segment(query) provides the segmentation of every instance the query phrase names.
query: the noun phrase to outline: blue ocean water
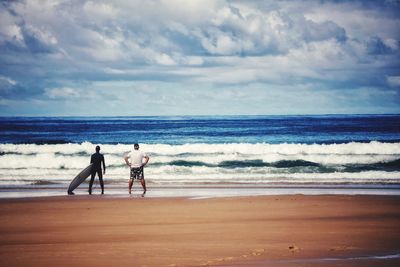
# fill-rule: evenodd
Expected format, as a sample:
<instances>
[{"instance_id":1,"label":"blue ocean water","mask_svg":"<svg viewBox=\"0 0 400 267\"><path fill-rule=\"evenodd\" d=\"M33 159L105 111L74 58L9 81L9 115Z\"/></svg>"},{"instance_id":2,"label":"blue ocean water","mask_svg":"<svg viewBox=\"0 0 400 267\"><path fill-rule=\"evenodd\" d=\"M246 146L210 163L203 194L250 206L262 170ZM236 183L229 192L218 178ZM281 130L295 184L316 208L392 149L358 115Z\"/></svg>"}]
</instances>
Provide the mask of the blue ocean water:
<instances>
[{"instance_id":1,"label":"blue ocean water","mask_svg":"<svg viewBox=\"0 0 400 267\"><path fill-rule=\"evenodd\" d=\"M70 180L87 165L96 145L100 145L106 159L107 171L105 179L108 186L126 186L126 181L129 173L122 157L132 149L132 144L139 142L143 151L150 155L150 163L146 169L146 179L150 186L192 186L225 185L267 187L318 186L328 188L340 186L353 186L387 188L400 188L400 115L323 115L319 116L223 116L209 117L205 116L155 117L0 117L0 191L15 188L66 188Z\"/></svg>"},{"instance_id":2,"label":"blue ocean water","mask_svg":"<svg viewBox=\"0 0 400 267\"><path fill-rule=\"evenodd\" d=\"M226 143L268 143L273 144L284 143L323 144L378 141L385 142L400 142L400 115L322 115L318 116L234 116L212 117L199 116L195 117L184 116L180 117L36 117L32 118L24 117L0 117L0 143L23 144L56 144L88 142L106 144L131 144L135 142L150 144L170 144L205 143L209 144Z\"/></svg>"}]
</instances>

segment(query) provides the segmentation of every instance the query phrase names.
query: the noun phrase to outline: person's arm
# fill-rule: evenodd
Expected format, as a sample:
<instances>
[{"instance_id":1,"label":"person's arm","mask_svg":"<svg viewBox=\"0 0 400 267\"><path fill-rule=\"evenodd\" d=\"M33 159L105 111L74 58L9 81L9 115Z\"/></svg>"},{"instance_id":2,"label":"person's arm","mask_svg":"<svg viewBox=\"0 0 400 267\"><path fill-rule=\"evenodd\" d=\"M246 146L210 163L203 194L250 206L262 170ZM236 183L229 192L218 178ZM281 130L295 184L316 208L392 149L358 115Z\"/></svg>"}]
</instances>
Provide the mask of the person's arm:
<instances>
[{"instance_id":1,"label":"person's arm","mask_svg":"<svg viewBox=\"0 0 400 267\"><path fill-rule=\"evenodd\" d=\"M126 164L130 167L131 165L129 161L129 157L127 154L124 158Z\"/></svg>"},{"instance_id":2,"label":"person's arm","mask_svg":"<svg viewBox=\"0 0 400 267\"><path fill-rule=\"evenodd\" d=\"M107 173L106 172L106 168L104 155L102 155L103 169L103 174Z\"/></svg>"},{"instance_id":3,"label":"person's arm","mask_svg":"<svg viewBox=\"0 0 400 267\"><path fill-rule=\"evenodd\" d=\"M91 155L90 165L91 164L93 163L93 155Z\"/></svg>"},{"instance_id":4,"label":"person's arm","mask_svg":"<svg viewBox=\"0 0 400 267\"><path fill-rule=\"evenodd\" d=\"M149 158L146 154L144 157L145 161L142 165L143 168L145 165L147 165L147 164L149 160Z\"/></svg>"}]
</instances>

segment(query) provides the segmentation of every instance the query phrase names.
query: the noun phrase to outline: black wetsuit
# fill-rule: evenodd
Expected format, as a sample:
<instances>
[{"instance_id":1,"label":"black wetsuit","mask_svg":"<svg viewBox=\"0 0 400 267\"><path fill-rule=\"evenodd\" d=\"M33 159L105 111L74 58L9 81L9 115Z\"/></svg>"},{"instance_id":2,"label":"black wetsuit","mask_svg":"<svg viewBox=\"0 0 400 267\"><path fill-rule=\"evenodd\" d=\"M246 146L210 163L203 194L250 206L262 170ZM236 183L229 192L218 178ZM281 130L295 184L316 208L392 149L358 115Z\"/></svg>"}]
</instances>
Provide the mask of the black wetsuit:
<instances>
[{"instance_id":1,"label":"black wetsuit","mask_svg":"<svg viewBox=\"0 0 400 267\"><path fill-rule=\"evenodd\" d=\"M103 154L96 152L91 156L91 160L90 163L92 163L91 178L89 185L89 193L91 193L92 189L92 187L96 173L98 174L99 179L102 191L103 194L104 190L104 185L103 181L102 170L101 165L103 165L103 169L105 170L105 162Z\"/></svg>"}]
</instances>

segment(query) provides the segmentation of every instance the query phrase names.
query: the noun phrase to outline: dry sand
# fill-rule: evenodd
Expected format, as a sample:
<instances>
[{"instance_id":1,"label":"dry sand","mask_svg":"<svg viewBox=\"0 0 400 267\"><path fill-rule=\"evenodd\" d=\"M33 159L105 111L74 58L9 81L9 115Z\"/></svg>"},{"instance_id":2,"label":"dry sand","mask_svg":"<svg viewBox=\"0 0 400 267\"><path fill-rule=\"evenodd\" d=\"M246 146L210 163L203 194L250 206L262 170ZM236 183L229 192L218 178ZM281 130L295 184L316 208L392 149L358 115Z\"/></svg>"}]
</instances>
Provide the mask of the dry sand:
<instances>
[{"instance_id":1,"label":"dry sand","mask_svg":"<svg viewBox=\"0 0 400 267\"><path fill-rule=\"evenodd\" d=\"M348 259L355 256L400 254L400 197L396 196L269 196L202 199L168 198L118 198L95 196L52 197L32 199L0 200L0 266L203 266L207 265L242 266L400 266L400 258L388 259ZM346 258L349 260L327 260L327 258Z\"/></svg>"}]
</instances>

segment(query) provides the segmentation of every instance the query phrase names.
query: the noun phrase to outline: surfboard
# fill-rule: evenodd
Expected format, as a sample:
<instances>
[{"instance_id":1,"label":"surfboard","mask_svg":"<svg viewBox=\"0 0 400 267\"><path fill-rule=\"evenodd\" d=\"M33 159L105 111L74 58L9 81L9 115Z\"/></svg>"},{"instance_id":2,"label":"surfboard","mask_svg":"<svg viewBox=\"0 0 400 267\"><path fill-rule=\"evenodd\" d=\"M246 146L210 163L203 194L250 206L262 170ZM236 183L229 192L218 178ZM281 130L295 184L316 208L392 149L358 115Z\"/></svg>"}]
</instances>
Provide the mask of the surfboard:
<instances>
[{"instance_id":1,"label":"surfboard","mask_svg":"<svg viewBox=\"0 0 400 267\"><path fill-rule=\"evenodd\" d=\"M68 189L68 194L73 194L73 192L72 191L77 188L80 184L90 176L92 167L92 164L91 164L88 166L79 173L71 182Z\"/></svg>"}]
</instances>

